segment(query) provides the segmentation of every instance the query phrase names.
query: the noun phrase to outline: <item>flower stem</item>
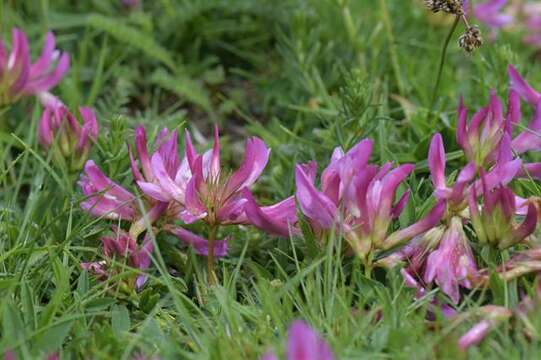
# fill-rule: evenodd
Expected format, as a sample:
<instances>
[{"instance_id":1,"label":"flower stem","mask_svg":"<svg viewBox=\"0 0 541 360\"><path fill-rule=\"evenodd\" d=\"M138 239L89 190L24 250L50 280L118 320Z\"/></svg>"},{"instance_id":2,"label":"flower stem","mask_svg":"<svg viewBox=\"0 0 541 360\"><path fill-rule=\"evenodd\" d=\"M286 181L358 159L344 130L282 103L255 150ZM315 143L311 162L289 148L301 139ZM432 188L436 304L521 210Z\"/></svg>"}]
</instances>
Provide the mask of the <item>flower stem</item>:
<instances>
[{"instance_id":1,"label":"flower stem","mask_svg":"<svg viewBox=\"0 0 541 360\"><path fill-rule=\"evenodd\" d=\"M216 239L216 234L218 229L218 225L212 224L210 226L208 244L207 268L208 276L208 281L210 285L215 285L217 282L216 275L214 269L214 243Z\"/></svg>"},{"instance_id":2,"label":"flower stem","mask_svg":"<svg viewBox=\"0 0 541 360\"><path fill-rule=\"evenodd\" d=\"M368 254L363 260L364 270L364 274L367 279L371 279L372 278L372 274L373 264L372 254Z\"/></svg>"},{"instance_id":3,"label":"flower stem","mask_svg":"<svg viewBox=\"0 0 541 360\"><path fill-rule=\"evenodd\" d=\"M457 27L460 20L460 17L457 16L446 38L443 46L439 65L436 82L432 93L433 95L430 107L430 111L429 114L431 114L434 109L435 104L437 97L442 75L443 69L445 62L448 46L453 35Z\"/></svg>"}]
</instances>

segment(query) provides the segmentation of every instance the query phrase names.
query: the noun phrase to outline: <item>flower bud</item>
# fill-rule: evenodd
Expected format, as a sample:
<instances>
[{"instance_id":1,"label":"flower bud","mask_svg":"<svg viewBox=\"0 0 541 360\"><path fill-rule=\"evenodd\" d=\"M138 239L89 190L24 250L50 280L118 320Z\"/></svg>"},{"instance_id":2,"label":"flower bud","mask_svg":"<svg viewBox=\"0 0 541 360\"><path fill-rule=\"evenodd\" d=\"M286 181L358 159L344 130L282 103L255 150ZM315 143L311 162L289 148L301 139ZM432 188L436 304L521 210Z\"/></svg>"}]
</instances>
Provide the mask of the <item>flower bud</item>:
<instances>
[{"instance_id":1,"label":"flower bud","mask_svg":"<svg viewBox=\"0 0 541 360\"><path fill-rule=\"evenodd\" d=\"M40 95L40 98L45 107L40 120L38 132L39 141L45 150L54 152L53 157L55 161L67 163L70 170L80 170L87 159L93 142L96 141L98 133L98 125L94 111L90 108L86 107L80 107L79 111L82 122L82 127L77 119L67 108L62 102L50 94L45 93Z\"/></svg>"}]
</instances>

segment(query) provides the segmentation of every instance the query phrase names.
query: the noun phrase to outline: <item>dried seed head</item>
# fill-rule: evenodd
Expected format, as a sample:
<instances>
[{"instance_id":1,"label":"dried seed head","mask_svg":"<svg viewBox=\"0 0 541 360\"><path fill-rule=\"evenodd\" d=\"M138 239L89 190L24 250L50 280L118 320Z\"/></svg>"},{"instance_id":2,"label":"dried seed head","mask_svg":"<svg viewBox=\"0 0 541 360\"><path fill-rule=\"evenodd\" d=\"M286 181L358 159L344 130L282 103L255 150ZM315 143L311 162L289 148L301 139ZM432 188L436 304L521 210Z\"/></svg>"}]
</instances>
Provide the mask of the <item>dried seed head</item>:
<instances>
[{"instance_id":1,"label":"dried seed head","mask_svg":"<svg viewBox=\"0 0 541 360\"><path fill-rule=\"evenodd\" d=\"M436 13L441 11L443 12L460 16L464 15L463 4L465 0L425 0L425 4L432 12Z\"/></svg>"},{"instance_id":2,"label":"dried seed head","mask_svg":"<svg viewBox=\"0 0 541 360\"><path fill-rule=\"evenodd\" d=\"M481 37L481 32L477 26L471 26L467 28L464 34L460 36L459 41L459 46L463 49L468 53L470 53L481 46L483 42L482 35Z\"/></svg>"}]
</instances>

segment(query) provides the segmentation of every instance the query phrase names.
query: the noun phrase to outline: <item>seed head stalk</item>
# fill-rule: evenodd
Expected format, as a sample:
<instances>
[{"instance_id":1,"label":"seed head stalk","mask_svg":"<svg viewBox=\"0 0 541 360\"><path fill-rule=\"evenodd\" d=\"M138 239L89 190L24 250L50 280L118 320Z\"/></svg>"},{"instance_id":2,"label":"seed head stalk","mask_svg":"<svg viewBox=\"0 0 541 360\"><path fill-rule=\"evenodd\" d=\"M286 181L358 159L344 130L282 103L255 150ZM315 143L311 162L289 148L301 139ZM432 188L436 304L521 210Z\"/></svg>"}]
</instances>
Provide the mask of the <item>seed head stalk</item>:
<instances>
[{"instance_id":1,"label":"seed head stalk","mask_svg":"<svg viewBox=\"0 0 541 360\"><path fill-rule=\"evenodd\" d=\"M433 95L430 108L431 109L430 114L434 109L434 108L437 97L440 84L446 57L448 47L451 39L457 27L460 20L460 17L457 16L455 19L453 24L446 38L443 46L438 69L437 77L433 92Z\"/></svg>"}]
</instances>

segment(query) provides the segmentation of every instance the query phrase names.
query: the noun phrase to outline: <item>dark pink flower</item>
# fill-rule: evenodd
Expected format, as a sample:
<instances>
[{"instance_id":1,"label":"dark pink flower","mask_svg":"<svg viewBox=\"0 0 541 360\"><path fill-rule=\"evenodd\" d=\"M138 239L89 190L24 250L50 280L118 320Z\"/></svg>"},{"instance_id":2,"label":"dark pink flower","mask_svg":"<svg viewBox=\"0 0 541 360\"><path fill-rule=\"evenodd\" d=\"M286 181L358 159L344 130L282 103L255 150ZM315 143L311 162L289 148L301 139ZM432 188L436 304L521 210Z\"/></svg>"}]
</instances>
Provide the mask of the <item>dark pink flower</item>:
<instances>
[{"instance_id":1,"label":"dark pink flower","mask_svg":"<svg viewBox=\"0 0 541 360\"><path fill-rule=\"evenodd\" d=\"M288 340L286 358L288 360L334 360L335 358L330 347L311 327L301 320L295 320L288 330ZM273 352L268 352L259 360L276 360L278 359Z\"/></svg>"},{"instance_id":2,"label":"dark pink flower","mask_svg":"<svg viewBox=\"0 0 541 360\"><path fill-rule=\"evenodd\" d=\"M405 192L399 199L395 199L399 186L414 169L414 165L406 164L393 168L389 162L381 167L368 164L372 146L371 140L363 140L345 154L341 149L336 149L328 166L321 175L321 192L315 186L316 162L296 166L296 197L302 212L310 224L316 236L322 236L331 230L342 232L355 252L363 259L376 249L387 249L407 240L427 230L438 223L442 214L424 219L404 230L388 235L388 231L393 220L400 215L409 197L409 191Z\"/></svg>"},{"instance_id":3,"label":"dark pink flower","mask_svg":"<svg viewBox=\"0 0 541 360\"><path fill-rule=\"evenodd\" d=\"M50 31L46 35L45 44L41 53L35 63L31 64L30 52L27 38L24 32L14 27L12 33L11 53L8 54L6 46L0 39L0 106L14 102L23 96L33 95L47 91L58 84L69 68L69 55L65 53L61 53L55 49L55 36Z\"/></svg>"},{"instance_id":4,"label":"dark pink flower","mask_svg":"<svg viewBox=\"0 0 541 360\"><path fill-rule=\"evenodd\" d=\"M197 154L192 144L190 136L186 132L186 154L190 169L193 174L187 186L185 200L186 211L179 216L188 223L201 219L210 224L246 224L248 220L244 212L244 207L246 200L243 194L243 189L251 187L260 176L268 161L270 150L261 139L254 137L248 139L245 148L245 156L238 170L228 176L221 168L219 134L216 126L214 134L214 144L212 149L201 155Z\"/></svg>"}]
</instances>

